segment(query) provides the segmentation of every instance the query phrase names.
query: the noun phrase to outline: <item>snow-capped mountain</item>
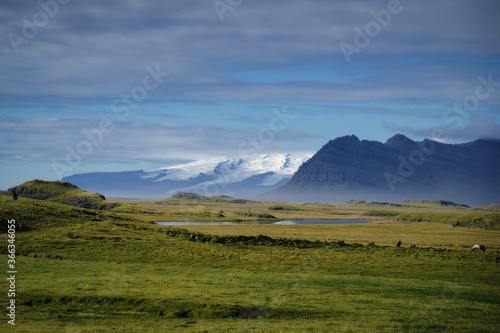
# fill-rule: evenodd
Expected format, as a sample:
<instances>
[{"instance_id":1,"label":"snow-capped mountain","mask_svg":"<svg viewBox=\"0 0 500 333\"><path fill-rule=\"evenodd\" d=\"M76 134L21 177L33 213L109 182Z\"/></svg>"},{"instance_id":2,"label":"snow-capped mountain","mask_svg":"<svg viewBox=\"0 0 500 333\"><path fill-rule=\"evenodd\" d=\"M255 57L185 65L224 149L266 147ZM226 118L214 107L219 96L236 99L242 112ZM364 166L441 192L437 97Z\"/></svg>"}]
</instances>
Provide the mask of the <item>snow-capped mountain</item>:
<instances>
[{"instance_id":1,"label":"snow-capped mountain","mask_svg":"<svg viewBox=\"0 0 500 333\"><path fill-rule=\"evenodd\" d=\"M167 197L179 192L193 192L205 195L226 195L241 198L250 198L283 185L289 180L302 164L311 157L314 153L288 154L277 154L227 159L202 160L148 171L138 171L107 173L92 173L75 175L63 178L63 180L72 183L85 190L93 192L98 192L111 197Z\"/></svg>"}]
</instances>

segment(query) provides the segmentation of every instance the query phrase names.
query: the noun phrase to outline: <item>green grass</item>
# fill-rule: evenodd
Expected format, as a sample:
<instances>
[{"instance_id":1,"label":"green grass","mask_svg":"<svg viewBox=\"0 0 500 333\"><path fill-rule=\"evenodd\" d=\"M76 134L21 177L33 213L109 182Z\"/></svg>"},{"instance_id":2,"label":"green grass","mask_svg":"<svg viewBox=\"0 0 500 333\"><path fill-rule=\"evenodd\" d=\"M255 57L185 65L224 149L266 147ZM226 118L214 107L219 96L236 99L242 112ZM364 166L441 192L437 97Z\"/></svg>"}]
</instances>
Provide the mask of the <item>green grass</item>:
<instances>
[{"instance_id":1,"label":"green grass","mask_svg":"<svg viewBox=\"0 0 500 333\"><path fill-rule=\"evenodd\" d=\"M266 214L273 215L277 220L296 219L351 219L374 220L410 220L451 224L462 227L498 229L499 212L492 210L496 205L489 205L482 208L468 207L441 201L408 201L401 204L352 202L344 204L310 203L303 203L287 204L279 202L256 201L236 199L224 196L218 196L208 197L190 193L180 193L170 198L162 201L145 199L141 200L125 199L115 200L124 205L136 204L143 209L150 209L156 213L144 214L138 218L154 221L253 221L261 219ZM255 213L241 216L242 211ZM118 207L115 211L123 211Z\"/></svg>"},{"instance_id":2,"label":"green grass","mask_svg":"<svg viewBox=\"0 0 500 333\"><path fill-rule=\"evenodd\" d=\"M14 218L17 222L17 226L26 229L31 229L50 228L65 225L78 224L89 221L120 220L136 220L135 218L104 212L99 210L87 209L75 207L69 205L42 200L19 198L14 202L10 196L0 196L0 230L7 230L7 221Z\"/></svg>"},{"instance_id":3,"label":"green grass","mask_svg":"<svg viewBox=\"0 0 500 333\"><path fill-rule=\"evenodd\" d=\"M498 330L497 314L500 309L500 272L498 252L475 253L468 251L412 247L402 248L369 245L359 246L303 248L298 244L274 246L190 241L189 232L142 222L116 221L95 221L17 233L19 306L19 324L23 331L54 331L72 328L84 331L105 331L113 327L130 327L130 331L153 331L169 330L183 332L209 331L228 332L235 331L282 332L373 331L416 331L422 327L427 331L454 331L480 330L491 332ZM2 303L6 302L6 295L2 294Z\"/></svg>"},{"instance_id":4,"label":"green grass","mask_svg":"<svg viewBox=\"0 0 500 333\"><path fill-rule=\"evenodd\" d=\"M197 198L192 206L184 196L179 204L159 204L151 200L124 200L109 211L86 209L40 200L0 196L0 220L14 219L28 227L16 232L16 282L17 304L16 330L26 332L108 332L112 330L130 332L277 332L500 332L500 231L448 226L449 221L421 222L398 222L393 219L402 214L423 214L424 218L492 213L470 208L416 202L395 206L365 203L339 205L321 204L288 204L269 202L233 202L232 198L209 200ZM299 225L295 226L261 225L163 227L150 222L155 219L179 219L179 213L197 213L223 214L220 220L242 217L240 212L265 213L280 205L300 208L271 210L275 218L346 218L370 218L386 220L356 225ZM7 234L1 233L0 261L7 263ZM477 242L486 245L487 252L472 252L469 247ZM7 293L1 292L0 304L8 304ZM7 306L2 306L0 312L6 323ZM7 281L3 278L0 288L7 290ZM403 240L403 248L393 246L398 240Z\"/></svg>"},{"instance_id":5,"label":"green grass","mask_svg":"<svg viewBox=\"0 0 500 333\"><path fill-rule=\"evenodd\" d=\"M485 230L500 230L500 212L485 212L463 213L452 213L430 212L413 212L411 213L404 213L394 216L395 220L399 221L422 222L434 222L450 224L453 227L464 227L475 228Z\"/></svg>"}]
</instances>

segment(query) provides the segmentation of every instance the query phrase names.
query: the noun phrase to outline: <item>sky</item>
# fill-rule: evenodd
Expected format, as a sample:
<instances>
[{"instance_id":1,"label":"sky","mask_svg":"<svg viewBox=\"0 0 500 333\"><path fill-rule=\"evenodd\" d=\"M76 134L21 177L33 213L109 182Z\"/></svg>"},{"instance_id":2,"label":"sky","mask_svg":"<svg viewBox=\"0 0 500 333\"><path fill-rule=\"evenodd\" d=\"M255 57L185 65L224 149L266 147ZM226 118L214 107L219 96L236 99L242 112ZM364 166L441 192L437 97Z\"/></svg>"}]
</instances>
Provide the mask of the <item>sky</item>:
<instances>
[{"instance_id":1,"label":"sky","mask_svg":"<svg viewBox=\"0 0 500 333\"><path fill-rule=\"evenodd\" d=\"M315 152L330 140L353 133L361 139L384 142L397 132L415 140L431 139L448 143L461 143L483 138L500 138L500 2L496 0L388 0L310 0L148 0L97 1L59 0L2 0L0 6L0 190L34 178L52 180L78 173L147 170L198 160L257 154Z\"/></svg>"}]
</instances>

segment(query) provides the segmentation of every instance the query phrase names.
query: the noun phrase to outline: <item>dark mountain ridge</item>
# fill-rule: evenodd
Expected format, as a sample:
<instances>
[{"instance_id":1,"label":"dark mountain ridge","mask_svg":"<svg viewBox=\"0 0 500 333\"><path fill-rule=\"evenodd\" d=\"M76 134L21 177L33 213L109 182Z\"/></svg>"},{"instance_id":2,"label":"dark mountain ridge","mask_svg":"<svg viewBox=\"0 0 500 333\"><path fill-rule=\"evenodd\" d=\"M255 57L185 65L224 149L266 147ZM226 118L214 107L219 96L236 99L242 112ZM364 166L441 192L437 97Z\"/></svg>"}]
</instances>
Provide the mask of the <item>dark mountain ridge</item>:
<instances>
[{"instance_id":1,"label":"dark mountain ridge","mask_svg":"<svg viewBox=\"0 0 500 333\"><path fill-rule=\"evenodd\" d=\"M275 200L292 201L345 202L352 199L360 200L400 202L411 199L428 200L444 200L473 205L479 205L489 202L500 201L500 141L483 139L461 144L446 144L426 139L420 142L412 140L398 133L384 143L374 141L360 140L354 135L341 137L330 141L324 146L310 159L302 165L286 185L268 193L265 198Z\"/></svg>"}]
</instances>

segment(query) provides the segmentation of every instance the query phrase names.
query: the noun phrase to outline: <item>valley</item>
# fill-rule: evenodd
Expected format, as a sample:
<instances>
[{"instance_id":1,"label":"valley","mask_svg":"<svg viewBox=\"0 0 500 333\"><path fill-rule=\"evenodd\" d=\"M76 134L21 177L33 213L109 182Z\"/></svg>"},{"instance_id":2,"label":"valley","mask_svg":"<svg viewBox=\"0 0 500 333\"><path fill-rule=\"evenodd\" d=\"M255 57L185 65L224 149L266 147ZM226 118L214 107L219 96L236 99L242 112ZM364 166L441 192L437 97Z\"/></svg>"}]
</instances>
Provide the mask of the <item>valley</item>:
<instances>
[{"instance_id":1,"label":"valley","mask_svg":"<svg viewBox=\"0 0 500 333\"><path fill-rule=\"evenodd\" d=\"M242 200L223 196L207 197L189 193L180 193L166 200L136 199L106 199L88 194L62 183L38 181L24 184L25 189L37 187L37 191L24 191L19 193L53 193L54 203L49 194L42 199L20 197L15 201L8 195L0 195L0 220L14 219L24 228L16 231L17 289L17 327L24 332L52 332L57 331L104 332L120 327L132 332L304 332L427 331L432 332L475 331L494 332L499 330L497 315L500 310L500 246L499 213L493 205L477 208L436 201L411 201L401 204L354 202L339 204L312 203L308 204ZM338 225L278 225L244 224L225 226L160 226L154 221L233 221L250 222L302 218L372 220L364 224ZM81 208L82 200L68 200L74 195L93 198L99 209ZM473 252L470 247L477 243L484 245L487 252ZM398 221L406 216L415 220L415 215L435 221ZM1 247L2 261L7 262L6 247ZM477 224L467 227L459 225L462 220ZM7 295L3 292L0 301L6 305ZM4 245L7 233L2 233Z\"/></svg>"}]
</instances>

